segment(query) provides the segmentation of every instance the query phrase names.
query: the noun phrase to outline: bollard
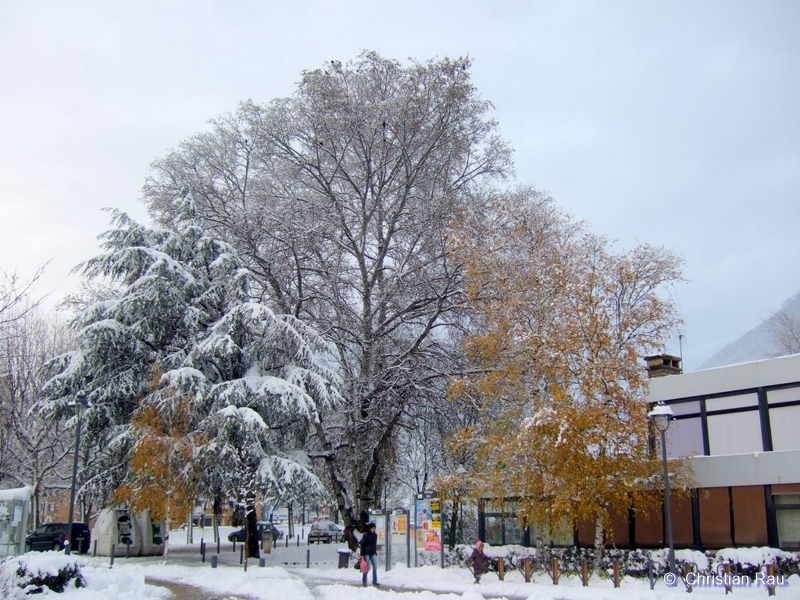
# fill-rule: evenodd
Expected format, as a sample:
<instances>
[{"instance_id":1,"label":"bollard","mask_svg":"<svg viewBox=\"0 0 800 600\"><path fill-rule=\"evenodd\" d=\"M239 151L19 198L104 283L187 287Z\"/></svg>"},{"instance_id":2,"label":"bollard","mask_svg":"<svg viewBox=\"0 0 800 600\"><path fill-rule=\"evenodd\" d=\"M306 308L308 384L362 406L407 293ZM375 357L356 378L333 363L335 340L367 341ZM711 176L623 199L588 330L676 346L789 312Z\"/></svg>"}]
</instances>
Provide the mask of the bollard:
<instances>
[{"instance_id":1,"label":"bollard","mask_svg":"<svg viewBox=\"0 0 800 600\"><path fill-rule=\"evenodd\" d=\"M497 562L498 568L498 576L500 581L504 581L505 571L504 558L500 557Z\"/></svg>"},{"instance_id":2,"label":"bollard","mask_svg":"<svg viewBox=\"0 0 800 600\"><path fill-rule=\"evenodd\" d=\"M684 584L686 588L687 593L691 593L693 590L692 585L688 582L689 580L688 575L693 572L693 566L688 563L684 563L684 571L683 578Z\"/></svg>"},{"instance_id":3,"label":"bollard","mask_svg":"<svg viewBox=\"0 0 800 600\"><path fill-rule=\"evenodd\" d=\"M233 549L232 551L235 555L236 549L236 538L233 538Z\"/></svg>"},{"instance_id":4,"label":"bollard","mask_svg":"<svg viewBox=\"0 0 800 600\"><path fill-rule=\"evenodd\" d=\"M266 561L265 557L261 557L259 560L259 567L265 567L266 563Z\"/></svg>"},{"instance_id":5,"label":"bollard","mask_svg":"<svg viewBox=\"0 0 800 600\"><path fill-rule=\"evenodd\" d=\"M618 560L613 560L613 579L615 588L620 588L620 566Z\"/></svg>"},{"instance_id":6,"label":"bollard","mask_svg":"<svg viewBox=\"0 0 800 600\"><path fill-rule=\"evenodd\" d=\"M558 585L559 575L559 563L558 558L553 557L552 561L552 565L553 573L552 577L554 585Z\"/></svg>"},{"instance_id":7,"label":"bollard","mask_svg":"<svg viewBox=\"0 0 800 600\"><path fill-rule=\"evenodd\" d=\"M653 565L652 560L649 555L647 564L648 566L648 575L650 586L651 591L654 590L655 584L655 578L653 572Z\"/></svg>"},{"instance_id":8,"label":"bollard","mask_svg":"<svg viewBox=\"0 0 800 600\"><path fill-rule=\"evenodd\" d=\"M109 568L113 568L114 561L115 555L115 544L112 544L111 547L110 566Z\"/></svg>"},{"instance_id":9,"label":"bollard","mask_svg":"<svg viewBox=\"0 0 800 600\"><path fill-rule=\"evenodd\" d=\"M300 545L300 536L297 536L297 547L301 546Z\"/></svg>"},{"instance_id":10,"label":"bollard","mask_svg":"<svg viewBox=\"0 0 800 600\"><path fill-rule=\"evenodd\" d=\"M240 553L239 564L243 564L244 560L244 545L243 543L240 547Z\"/></svg>"},{"instance_id":11,"label":"bollard","mask_svg":"<svg viewBox=\"0 0 800 600\"><path fill-rule=\"evenodd\" d=\"M212 555L211 558L211 567L213 568L217 568L218 560L218 556L216 555Z\"/></svg>"},{"instance_id":12,"label":"bollard","mask_svg":"<svg viewBox=\"0 0 800 600\"><path fill-rule=\"evenodd\" d=\"M588 562L586 558L583 558L581 564L581 575L583 587L588 587L589 580L588 567Z\"/></svg>"},{"instance_id":13,"label":"bollard","mask_svg":"<svg viewBox=\"0 0 800 600\"><path fill-rule=\"evenodd\" d=\"M289 538L288 533L285 538L285 545L288 549Z\"/></svg>"},{"instance_id":14,"label":"bollard","mask_svg":"<svg viewBox=\"0 0 800 600\"><path fill-rule=\"evenodd\" d=\"M306 556L306 567L309 568L310 568L310 549L307 549Z\"/></svg>"},{"instance_id":15,"label":"bollard","mask_svg":"<svg viewBox=\"0 0 800 600\"><path fill-rule=\"evenodd\" d=\"M205 542L202 538L201 541L200 547L201 551L201 562L205 563L206 557L206 553Z\"/></svg>"},{"instance_id":16,"label":"bollard","mask_svg":"<svg viewBox=\"0 0 800 600\"><path fill-rule=\"evenodd\" d=\"M774 583L770 583L775 581L775 566L772 564L766 566L767 582L768 580L767 586L766 584L768 596L775 596L776 591Z\"/></svg>"},{"instance_id":17,"label":"bollard","mask_svg":"<svg viewBox=\"0 0 800 600\"><path fill-rule=\"evenodd\" d=\"M93 557L96 557L97 553L97 547L98 543L96 539L94 542L93 549Z\"/></svg>"},{"instance_id":18,"label":"bollard","mask_svg":"<svg viewBox=\"0 0 800 600\"><path fill-rule=\"evenodd\" d=\"M725 594L732 593L733 591L733 586L729 583L731 580L731 565L726 563L723 567L725 586Z\"/></svg>"},{"instance_id":19,"label":"bollard","mask_svg":"<svg viewBox=\"0 0 800 600\"><path fill-rule=\"evenodd\" d=\"M523 576L526 583L530 583L532 575L532 557L529 556L523 559L522 564Z\"/></svg>"}]
</instances>

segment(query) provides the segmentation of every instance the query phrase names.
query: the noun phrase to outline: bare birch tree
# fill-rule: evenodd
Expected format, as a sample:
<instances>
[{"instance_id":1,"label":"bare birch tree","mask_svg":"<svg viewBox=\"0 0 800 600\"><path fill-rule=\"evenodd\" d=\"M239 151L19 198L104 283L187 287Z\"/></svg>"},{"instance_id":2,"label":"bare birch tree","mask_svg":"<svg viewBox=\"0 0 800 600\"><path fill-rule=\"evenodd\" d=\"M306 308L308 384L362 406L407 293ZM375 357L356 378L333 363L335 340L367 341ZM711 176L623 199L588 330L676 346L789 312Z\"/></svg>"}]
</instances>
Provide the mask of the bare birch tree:
<instances>
[{"instance_id":1,"label":"bare birch tree","mask_svg":"<svg viewBox=\"0 0 800 600\"><path fill-rule=\"evenodd\" d=\"M43 416L36 409L41 382L40 368L48 360L67 349L70 338L66 326L56 318L46 316L24 301L4 313L4 321L0 326L0 427L0 487L32 486L34 493L34 524L38 526L43 515L43 497L54 490L65 489L69 486L70 464L72 434L65 419L55 419Z\"/></svg>"},{"instance_id":2,"label":"bare birch tree","mask_svg":"<svg viewBox=\"0 0 800 600\"><path fill-rule=\"evenodd\" d=\"M769 327L770 339L772 346L772 356L782 356L791 354L800 353L800 317L791 313L783 312L778 312L771 317L767 322Z\"/></svg>"}]
</instances>

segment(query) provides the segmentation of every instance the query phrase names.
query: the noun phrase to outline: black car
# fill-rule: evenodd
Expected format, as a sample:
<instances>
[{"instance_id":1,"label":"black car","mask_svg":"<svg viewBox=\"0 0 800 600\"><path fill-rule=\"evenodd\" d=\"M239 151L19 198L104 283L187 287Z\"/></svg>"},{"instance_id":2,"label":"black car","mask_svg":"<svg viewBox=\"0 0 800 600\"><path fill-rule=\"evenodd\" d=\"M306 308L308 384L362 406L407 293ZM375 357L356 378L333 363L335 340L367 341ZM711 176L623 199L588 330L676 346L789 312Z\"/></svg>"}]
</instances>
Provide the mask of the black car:
<instances>
[{"instance_id":1,"label":"black car","mask_svg":"<svg viewBox=\"0 0 800 600\"><path fill-rule=\"evenodd\" d=\"M284 535L282 531L278 529L275 525L269 522L259 522L257 526L259 539L260 540L264 531L272 531L273 544ZM233 541L244 542L246 538L246 529L242 528L233 532L228 535L228 541Z\"/></svg>"},{"instance_id":2,"label":"black car","mask_svg":"<svg viewBox=\"0 0 800 600\"><path fill-rule=\"evenodd\" d=\"M68 523L48 523L40 526L26 538L25 547L27 551L63 550L67 537ZM90 529L84 522L72 522L72 547L74 552L81 553L87 553L90 547L91 535Z\"/></svg>"}]
</instances>

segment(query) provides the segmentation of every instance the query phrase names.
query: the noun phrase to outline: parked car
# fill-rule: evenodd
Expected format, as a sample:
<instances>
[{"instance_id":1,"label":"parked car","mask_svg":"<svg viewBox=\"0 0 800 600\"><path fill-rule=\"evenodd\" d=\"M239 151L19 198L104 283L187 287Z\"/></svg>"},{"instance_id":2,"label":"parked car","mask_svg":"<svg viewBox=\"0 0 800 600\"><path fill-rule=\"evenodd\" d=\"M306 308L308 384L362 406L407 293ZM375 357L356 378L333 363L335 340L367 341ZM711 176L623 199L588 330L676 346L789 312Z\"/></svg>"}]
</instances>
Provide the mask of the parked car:
<instances>
[{"instance_id":1,"label":"parked car","mask_svg":"<svg viewBox=\"0 0 800 600\"><path fill-rule=\"evenodd\" d=\"M271 531L272 533L273 543L282 538L284 534L283 531L279 530L275 525L269 522L259 522L257 525L259 541L264 531ZM228 536L228 541L233 541L244 542L246 538L246 528L242 528L230 533Z\"/></svg>"},{"instance_id":2,"label":"parked car","mask_svg":"<svg viewBox=\"0 0 800 600\"><path fill-rule=\"evenodd\" d=\"M27 551L63 550L67 537L68 523L48 523L42 525L26 537L25 547ZM78 553L87 553L90 547L91 537L91 532L88 526L82 522L73 522L71 541L73 550Z\"/></svg>"},{"instance_id":3,"label":"parked car","mask_svg":"<svg viewBox=\"0 0 800 600\"><path fill-rule=\"evenodd\" d=\"M335 523L328 521L322 521L313 523L308 535L308 543L319 542L329 543L342 541L344 538L344 530Z\"/></svg>"}]
</instances>

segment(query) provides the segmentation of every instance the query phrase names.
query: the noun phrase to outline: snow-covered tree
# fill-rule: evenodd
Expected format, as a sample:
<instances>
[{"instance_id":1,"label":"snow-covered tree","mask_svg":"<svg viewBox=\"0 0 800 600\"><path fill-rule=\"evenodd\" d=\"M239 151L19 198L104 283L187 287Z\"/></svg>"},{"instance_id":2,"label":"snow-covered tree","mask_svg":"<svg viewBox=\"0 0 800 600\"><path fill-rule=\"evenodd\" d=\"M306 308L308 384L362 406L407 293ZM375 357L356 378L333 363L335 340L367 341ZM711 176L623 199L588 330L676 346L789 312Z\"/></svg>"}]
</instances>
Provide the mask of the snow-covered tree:
<instances>
[{"instance_id":1,"label":"snow-covered tree","mask_svg":"<svg viewBox=\"0 0 800 600\"><path fill-rule=\"evenodd\" d=\"M35 410L42 382L40 371L45 362L68 349L70 338L65 324L57 318L44 315L41 310L23 302L5 312L0 327L0 487L32 486L34 493L33 522L37 527L43 515L43 500L46 495L69 487L70 461L74 437L68 419L47 419Z\"/></svg>"},{"instance_id":2,"label":"snow-covered tree","mask_svg":"<svg viewBox=\"0 0 800 600\"><path fill-rule=\"evenodd\" d=\"M772 315L767 321L769 331L771 346L771 357L783 356L800 352L800 316L787 312L779 312Z\"/></svg>"},{"instance_id":3,"label":"snow-covered tree","mask_svg":"<svg viewBox=\"0 0 800 600\"><path fill-rule=\"evenodd\" d=\"M643 244L626 252L616 253L609 242L563 212L548 196L528 188L499 196L489 219L465 220L453 241L465 264L467 286L477 311L476 328L465 348L476 364L476 374L455 384L452 394L472 398L482 410L480 426L464 429L455 448L475 452L476 459L460 483L482 497L519 498L518 516L546 532L564 532L586 520L596 522L596 548L600 554L613 512L624 514L638 498L637 509L645 511L643 500L653 481L659 481L660 462L651 455L645 398L647 385L642 356L656 352L680 322L669 290L681 280L682 261L667 250Z\"/></svg>"},{"instance_id":4,"label":"snow-covered tree","mask_svg":"<svg viewBox=\"0 0 800 600\"><path fill-rule=\"evenodd\" d=\"M22 318L40 305L41 299L33 299L31 295L35 284L44 272L44 267L39 267L31 278L24 282L16 272L9 272L0 268L0 327Z\"/></svg>"},{"instance_id":5,"label":"snow-covered tree","mask_svg":"<svg viewBox=\"0 0 800 600\"><path fill-rule=\"evenodd\" d=\"M192 461L201 466L200 487L211 498L223 498L245 503L257 493L268 493L297 485L320 485L310 470L310 460L303 450L308 433L320 410L331 408L338 400L335 373L327 367L328 347L311 329L293 317L276 314L250 296L251 273L243 267L233 247L207 234L194 220L194 202L184 197L174 229L148 228L135 223L122 213L114 212L115 228L103 235L105 252L81 267L87 276L108 278L120 285L118 297L93 304L76 318L78 351L62 356L50 366L56 371L45 388L50 410L56 410L79 392L86 395L92 406L87 412L87 442L101 458L84 479L85 488L98 490L99 497L109 498L109 492L125 481L135 494L138 479L130 476L129 461L136 448L148 438L133 436L132 415L154 409L164 418L179 411L189 413L188 431L202 434L206 442L194 448Z\"/></svg>"},{"instance_id":6,"label":"snow-covered tree","mask_svg":"<svg viewBox=\"0 0 800 600\"><path fill-rule=\"evenodd\" d=\"M479 202L476 190L511 171L510 148L498 137L496 123L488 116L492 105L480 97L470 78L470 59L444 59L405 66L367 51L349 64L333 62L321 69L305 72L294 96L264 106L246 101L234 114L212 121L212 130L185 141L180 148L155 164L143 192L152 214L162 223L170 223L175 214L174 200L186 189L194 195L202 222L237 248L275 311L305 319L335 345L337 367L342 374L346 409L326 416L317 431L316 449L328 473L329 485L345 518L379 503L396 439L412 424L416 405L441 406L457 352L449 331L456 324L463 299L460 267L447 254L445 231L456 213Z\"/></svg>"}]
</instances>

